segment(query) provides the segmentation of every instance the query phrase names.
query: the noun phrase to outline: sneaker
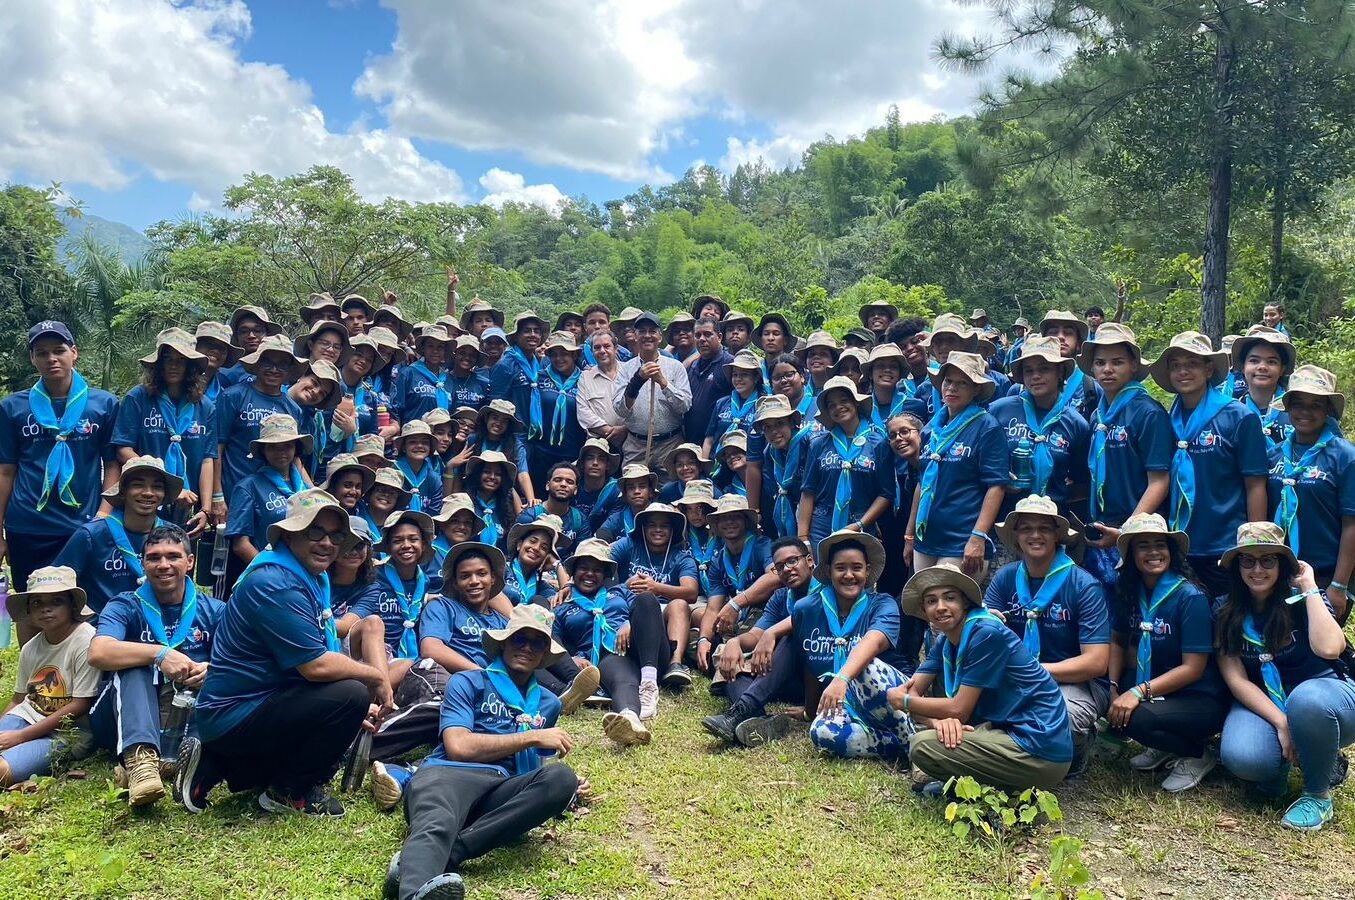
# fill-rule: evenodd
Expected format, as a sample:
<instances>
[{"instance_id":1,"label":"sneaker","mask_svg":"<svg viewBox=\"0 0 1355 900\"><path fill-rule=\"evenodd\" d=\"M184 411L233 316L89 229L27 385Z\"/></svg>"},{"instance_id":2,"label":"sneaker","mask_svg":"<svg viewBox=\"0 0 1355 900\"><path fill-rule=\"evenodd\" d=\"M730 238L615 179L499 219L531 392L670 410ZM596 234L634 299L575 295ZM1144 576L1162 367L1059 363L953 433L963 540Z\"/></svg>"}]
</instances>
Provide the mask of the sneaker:
<instances>
[{"instance_id":1,"label":"sneaker","mask_svg":"<svg viewBox=\"0 0 1355 900\"><path fill-rule=\"evenodd\" d=\"M589 708L602 709L610 709L611 705L611 699L607 692L602 690L597 690L590 696L584 700L583 705Z\"/></svg>"},{"instance_id":2,"label":"sneaker","mask_svg":"<svg viewBox=\"0 0 1355 900\"><path fill-rule=\"evenodd\" d=\"M648 744L651 740L651 733L633 710L624 710L620 712L607 713L603 721L603 729L607 737L623 747L639 744Z\"/></svg>"},{"instance_id":3,"label":"sneaker","mask_svg":"<svg viewBox=\"0 0 1355 900\"><path fill-rule=\"evenodd\" d=\"M1073 757L1068 771L1065 776L1065 780L1070 780L1079 778L1085 775L1090 767L1091 759L1090 748L1085 747L1083 748L1075 748Z\"/></svg>"},{"instance_id":4,"label":"sneaker","mask_svg":"<svg viewBox=\"0 0 1355 900\"><path fill-rule=\"evenodd\" d=\"M413 895L412 900L463 900L465 893L464 883L460 875L456 873L444 873L429 880Z\"/></svg>"},{"instance_id":5,"label":"sneaker","mask_svg":"<svg viewBox=\"0 0 1355 900\"><path fill-rule=\"evenodd\" d=\"M1217 764L1217 758L1211 750L1206 749L1200 758L1179 757L1171 763L1171 772L1162 783L1162 788L1169 792L1181 792L1195 788Z\"/></svg>"},{"instance_id":6,"label":"sneaker","mask_svg":"<svg viewBox=\"0 0 1355 900\"><path fill-rule=\"evenodd\" d=\"M588 698L594 694L600 685L600 672L596 666L588 665L580 670L559 698L562 708L562 715L573 715Z\"/></svg>"},{"instance_id":7,"label":"sneaker","mask_svg":"<svg viewBox=\"0 0 1355 900\"><path fill-rule=\"evenodd\" d=\"M789 733L791 721L787 715L775 715L771 716L753 716L739 723L734 730L738 743L746 747L757 747L783 738Z\"/></svg>"},{"instance_id":8,"label":"sneaker","mask_svg":"<svg viewBox=\"0 0 1355 900\"><path fill-rule=\"evenodd\" d=\"M1330 787L1334 789L1344 784L1348 777L1349 767L1349 760L1344 754L1338 751L1333 767L1330 779Z\"/></svg>"},{"instance_id":9,"label":"sneaker","mask_svg":"<svg viewBox=\"0 0 1355 900\"><path fill-rule=\"evenodd\" d=\"M260 807L268 812L277 813L298 812L311 817L327 817L338 818L344 816L345 810L341 803L327 792L323 786L316 786L300 797L291 797L277 789L271 787L260 794L258 800Z\"/></svg>"},{"instance_id":10,"label":"sneaker","mask_svg":"<svg viewBox=\"0 0 1355 900\"><path fill-rule=\"evenodd\" d=\"M201 741L193 736L184 741L179 754L180 767L174 782L174 799L193 815L203 812L209 805L208 794L221 780L204 755Z\"/></svg>"},{"instance_id":11,"label":"sneaker","mask_svg":"<svg viewBox=\"0 0 1355 900\"><path fill-rule=\"evenodd\" d=\"M128 786L128 782L126 769L119 763L114 766L113 775L113 780L116 787L122 790L126 790Z\"/></svg>"},{"instance_id":12,"label":"sneaker","mask_svg":"<svg viewBox=\"0 0 1355 900\"><path fill-rule=\"evenodd\" d=\"M639 718L643 721L650 721L656 718L659 704L659 685L655 682L645 682L641 681L638 688L640 704Z\"/></svg>"},{"instance_id":13,"label":"sneaker","mask_svg":"<svg viewBox=\"0 0 1355 900\"><path fill-rule=\"evenodd\" d=\"M932 780L916 786L916 792L925 799L936 802L944 801L945 795L945 790L944 783L939 780Z\"/></svg>"},{"instance_id":14,"label":"sneaker","mask_svg":"<svg viewBox=\"0 0 1355 900\"><path fill-rule=\"evenodd\" d=\"M129 796L129 806L140 807L154 804L164 797L166 792L160 774L160 757L157 749L149 744L138 744L124 758Z\"/></svg>"},{"instance_id":15,"label":"sneaker","mask_svg":"<svg viewBox=\"0 0 1355 900\"><path fill-rule=\"evenodd\" d=\"M401 766L393 765L389 766L379 761L374 761L370 768L370 779L373 798L376 805L383 812L391 811L401 802L404 787L409 777L408 770Z\"/></svg>"},{"instance_id":16,"label":"sneaker","mask_svg":"<svg viewBox=\"0 0 1355 900\"><path fill-rule=\"evenodd\" d=\"M1301 831L1319 831L1333 816L1333 801L1329 798L1320 798L1305 792L1289 807L1282 818L1282 826Z\"/></svg>"},{"instance_id":17,"label":"sneaker","mask_svg":"<svg viewBox=\"0 0 1355 900\"><path fill-rule=\"evenodd\" d=\"M1175 757L1169 752L1152 748L1148 748L1130 759L1129 764L1132 769L1142 772L1151 772L1160 768Z\"/></svg>"},{"instance_id":18,"label":"sneaker","mask_svg":"<svg viewBox=\"0 0 1355 900\"><path fill-rule=\"evenodd\" d=\"M761 710L750 708L742 702L736 702L730 706L726 712L706 717L702 720L702 727L712 735L731 745L739 743L737 735L737 728L743 722L759 714Z\"/></svg>"},{"instance_id":19,"label":"sneaker","mask_svg":"<svg viewBox=\"0 0 1355 900\"><path fill-rule=\"evenodd\" d=\"M691 671L687 666L679 662L671 664L662 676L662 685L673 690L680 690L690 686L693 682Z\"/></svg>"},{"instance_id":20,"label":"sneaker","mask_svg":"<svg viewBox=\"0 0 1355 900\"><path fill-rule=\"evenodd\" d=\"M393 855L389 863L383 883L382 900L398 900L400 860L401 852L397 850Z\"/></svg>"}]
</instances>

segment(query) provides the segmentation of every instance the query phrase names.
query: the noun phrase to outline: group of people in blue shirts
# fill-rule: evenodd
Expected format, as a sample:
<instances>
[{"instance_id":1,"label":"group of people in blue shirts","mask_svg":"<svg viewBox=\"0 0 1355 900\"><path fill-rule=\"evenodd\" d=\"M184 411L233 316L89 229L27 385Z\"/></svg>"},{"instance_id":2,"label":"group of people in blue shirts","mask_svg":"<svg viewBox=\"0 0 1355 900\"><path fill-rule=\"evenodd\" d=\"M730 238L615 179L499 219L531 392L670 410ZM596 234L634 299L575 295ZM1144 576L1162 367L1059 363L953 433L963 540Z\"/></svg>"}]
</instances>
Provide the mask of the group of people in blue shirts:
<instances>
[{"instance_id":1,"label":"group of people in blue shirts","mask_svg":"<svg viewBox=\"0 0 1355 900\"><path fill-rule=\"evenodd\" d=\"M14 576L9 603L23 646L14 701L0 720L0 785L45 773L72 719L80 753L109 750L134 807L161 800L171 774L175 798L192 813L207 808L213 788L255 792L266 811L342 816L329 782L369 783L381 808L405 806L411 834L389 868L389 897L460 897L459 866L558 814L590 787L561 762L573 741L557 720L591 704L604 708L603 734L623 748L651 743L663 693L688 689L701 676L728 705L702 725L718 742L752 747L786 736L794 720L772 704L803 710L811 742L829 756L877 758L905 766L920 793L940 796L955 775L1009 788L1050 788L1086 772L1099 735L1138 745L1129 767L1166 773L1163 790L1190 791L1220 763L1265 799L1285 802L1284 825L1319 830L1332 816L1331 790L1347 777L1342 747L1355 741L1355 690L1343 630L1355 557L1355 449L1340 433L1345 401L1331 372L1300 362L1286 332L1261 324L1215 348L1204 334L1183 332L1150 361L1127 325L1054 309L1006 346L981 309L924 322L871 302L843 340L822 330L800 337L778 312L754 320L708 294L664 326L652 313L593 305L551 323L528 311L513 318L478 298L461 308L453 275L444 317L412 324L394 298L311 296L294 339L261 306L159 335L138 383L120 399L84 381L76 338L62 322L37 322L27 337L35 384L0 401L0 545Z\"/></svg>"}]
</instances>

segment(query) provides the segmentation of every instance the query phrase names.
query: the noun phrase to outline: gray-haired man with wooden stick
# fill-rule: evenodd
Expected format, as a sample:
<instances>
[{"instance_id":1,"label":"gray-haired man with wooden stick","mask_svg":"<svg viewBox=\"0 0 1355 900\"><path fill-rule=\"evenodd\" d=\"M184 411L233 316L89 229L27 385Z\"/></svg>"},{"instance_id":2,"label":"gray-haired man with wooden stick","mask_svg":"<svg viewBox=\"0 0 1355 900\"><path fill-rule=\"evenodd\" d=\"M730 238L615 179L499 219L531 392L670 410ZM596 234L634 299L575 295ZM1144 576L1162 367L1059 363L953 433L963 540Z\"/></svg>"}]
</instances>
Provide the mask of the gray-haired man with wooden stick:
<instances>
[{"instance_id":1,"label":"gray-haired man with wooden stick","mask_svg":"<svg viewBox=\"0 0 1355 900\"><path fill-rule=\"evenodd\" d=\"M613 400L616 410L630 433L622 447L625 463L644 462L666 482L676 477L666 469L669 454L683 439L682 431L683 417L691 405L691 391L686 369L681 362L659 353L663 338L660 320L653 313L645 312L634 321L638 353L634 358L622 364Z\"/></svg>"}]
</instances>

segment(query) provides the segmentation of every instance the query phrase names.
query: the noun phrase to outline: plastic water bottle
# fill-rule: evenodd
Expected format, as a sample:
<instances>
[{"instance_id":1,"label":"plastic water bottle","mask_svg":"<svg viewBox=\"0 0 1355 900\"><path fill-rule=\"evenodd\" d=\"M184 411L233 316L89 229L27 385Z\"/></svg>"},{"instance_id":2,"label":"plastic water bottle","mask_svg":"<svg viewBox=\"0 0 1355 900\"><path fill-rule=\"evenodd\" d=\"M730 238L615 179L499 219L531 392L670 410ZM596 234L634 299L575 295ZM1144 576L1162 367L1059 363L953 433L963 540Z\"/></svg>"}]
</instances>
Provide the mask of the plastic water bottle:
<instances>
[{"instance_id":1,"label":"plastic water bottle","mask_svg":"<svg viewBox=\"0 0 1355 900\"><path fill-rule=\"evenodd\" d=\"M377 406L377 423L379 428L387 428L391 423L391 418L387 406L383 404Z\"/></svg>"},{"instance_id":2,"label":"plastic water bottle","mask_svg":"<svg viewBox=\"0 0 1355 900\"><path fill-rule=\"evenodd\" d=\"M210 574L215 578L221 578L226 574L229 552L229 542L224 525L218 525L215 531L215 535L210 570Z\"/></svg>"},{"instance_id":3,"label":"plastic water bottle","mask_svg":"<svg viewBox=\"0 0 1355 900\"><path fill-rule=\"evenodd\" d=\"M1027 492L1033 490L1033 446L1029 438L1022 438L1010 453L1012 487L1018 491Z\"/></svg>"},{"instance_id":4,"label":"plastic water bottle","mask_svg":"<svg viewBox=\"0 0 1355 900\"><path fill-rule=\"evenodd\" d=\"M166 762L177 761L179 749L187 736L190 717L196 705L196 694L189 689L181 688L174 693L166 723L162 731L161 743L162 749L161 758Z\"/></svg>"},{"instance_id":5,"label":"plastic water bottle","mask_svg":"<svg viewBox=\"0 0 1355 900\"><path fill-rule=\"evenodd\" d=\"M9 594L8 577L8 571L0 568L0 649L6 649L11 645L12 637L12 622L8 611L7 604Z\"/></svg>"}]
</instances>

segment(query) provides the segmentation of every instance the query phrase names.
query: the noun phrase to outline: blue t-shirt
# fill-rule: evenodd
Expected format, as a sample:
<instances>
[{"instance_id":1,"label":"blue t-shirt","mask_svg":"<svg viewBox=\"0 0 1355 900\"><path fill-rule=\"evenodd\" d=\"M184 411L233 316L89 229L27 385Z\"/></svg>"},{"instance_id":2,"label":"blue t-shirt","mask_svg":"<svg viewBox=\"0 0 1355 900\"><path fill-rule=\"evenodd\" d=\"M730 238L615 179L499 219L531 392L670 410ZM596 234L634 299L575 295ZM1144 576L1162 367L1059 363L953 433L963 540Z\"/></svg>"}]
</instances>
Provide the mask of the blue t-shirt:
<instances>
[{"instance_id":1,"label":"blue t-shirt","mask_svg":"<svg viewBox=\"0 0 1355 900\"><path fill-rule=\"evenodd\" d=\"M282 491L267 472L260 471L246 477L237 484L230 495L226 533L228 537L247 536L257 551L261 551L268 545L267 532L270 525L280 521L286 516L287 502L292 493Z\"/></svg>"},{"instance_id":2,"label":"blue t-shirt","mask_svg":"<svg viewBox=\"0 0 1355 900\"><path fill-rule=\"evenodd\" d=\"M489 396L493 399L506 399L514 404L517 414L517 418L525 423L529 416L531 392L536 388L535 380L529 377L519 360L508 351L504 355L488 373L490 385ZM543 368L549 365L548 360L538 360L538 365ZM547 423L541 422L543 429ZM546 409L543 404L543 417Z\"/></svg>"},{"instance_id":3,"label":"blue t-shirt","mask_svg":"<svg viewBox=\"0 0 1355 900\"><path fill-rule=\"evenodd\" d=\"M981 694L969 721L970 725L989 723L1007 733L1020 748L1035 757L1057 763L1070 761L1072 757L1072 732L1065 701L1055 680L1031 655L1017 635L993 616L977 620L963 656L958 684L980 689ZM943 654L950 641L943 638L936 641L917 673L943 678Z\"/></svg>"},{"instance_id":4,"label":"blue t-shirt","mask_svg":"<svg viewBox=\"0 0 1355 900\"><path fill-rule=\"evenodd\" d=\"M511 559L504 573L505 581L503 592L514 606L535 602L540 598L543 604L549 606L550 600L556 592L556 588L547 583L544 577L547 571L544 567L538 570L534 582L531 575L520 569L516 559Z\"/></svg>"},{"instance_id":5,"label":"blue t-shirt","mask_svg":"<svg viewBox=\"0 0 1355 900\"><path fill-rule=\"evenodd\" d=\"M668 553L656 557L651 555L642 538L627 537L622 538L611 544L611 557L617 565L618 581L624 582L635 575L643 573L657 581L670 586L678 586L683 577L698 580L697 566L690 552L684 547L671 544Z\"/></svg>"},{"instance_id":6,"label":"blue t-shirt","mask_svg":"<svg viewBox=\"0 0 1355 900\"><path fill-rule=\"evenodd\" d=\"M1213 655L1214 645L1213 623L1210 601L1198 587L1186 581L1155 612L1151 632L1152 655L1151 659L1152 677L1156 677L1180 666L1186 653L1201 653L1210 655L1207 666L1200 679L1185 688L1181 692L1217 694L1222 684ZM1137 601L1127 613L1118 602L1112 610L1112 630L1125 642L1124 669L1115 679L1125 690L1148 679L1147 673L1137 673L1137 654L1141 617L1140 605Z\"/></svg>"},{"instance_id":7,"label":"blue t-shirt","mask_svg":"<svg viewBox=\"0 0 1355 900\"><path fill-rule=\"evenodd\" d=\"M515 758L511 755L491 763L466 763L448 760L441 734L450 728L462 728L477 734L506 735L517 733L516 715L495 689L484 671L464 671L453 674L447 685L440 712L439 740L424 764L458 766L493 770L507 778L518 774ZM540 729L554 727L561 711L560 701L547 690L541 689L538 713L541 719Z\"/></svg>"},{"instance_id":8,"label":"blue t-shirt","mask_svg":"<svg viewBox=\"0 0 1355 900\"><path fill-rule=\"evenodd\" d=\"M724 365L733 361L733 357L728 351L722 350L716 357L708 361L698 357L687 369L688 379L692 394L692 405L684 415L683 426L684 440L700 445L708 430L710 411L718 398L727 397L733 387L724 371Z\"/></svg>"},{"instance_id":9,"label":"blue t-shirt","mask_svg":"<svg viewBox=\"0 0 1355 900\"><path fill-rule=\"evenodd\" d=\"M793 636L803 654L806 671L816 680L821 676L835 671L834 634L830 629L819 591L795 602L791 612ZM867 632L874 631L884 635L891 650L898 642L900 630L900 611L898 601L884 593L870 593L866 599L868 609L848 635L844 635L849 641L848 655Z\"/></svg>"},{"instance_id":10,"label":"blue t-shirt","mask_svg":"<svg viewBox=\"0 0 1355 900\"><path fill-rule=\"evenodd\" d=\"M593 647L593 614L584 609L572 599L555 609L554 635L573 657L591 658ZM623 584L601 589L606 591L606 599L603 605L604 618L613 631L618 631L629 622L631 605L635 596ZM572 593L581 593L576 586Z\"/></svg>"},{"instance_id":11,"label":"blue t-shirt","mask_svg":"<svg viewBox=\"0 0 1355 900\"><path fill-rule=\"evenodd\" d=\"M113 447L129 447L141 455L149 455L165 461L171 444L169 428L162 413L159 398L152 398L147 392L145 386L138 384L122 398L111 440ZM182 436L180 444L186 458L185 488L201 495L211 495L211 485L203 486L198 484L202 463L206 459L215 459L218 451L215 406L210 400L204 399L195 404L194 423Z\"/></svg>"},{"instance_id":12,"label":"blue t-shirt","mask_svg":"<svg viewBox=\"0 0 1355 900\"><path fill-rule=\"evenodd\" d=\"M1082 645L1105 645L1110 641L1110 621L1104 586L1086 570L1074 566L1055 597L1039 619L1041 649L1040 662L1057 663L1080 656ZM994 576L985 593L985 602L988 608L1005 614L1008 626L1019 636L1024 636L1028 621L1026 612L1021 606L1016 588L1020 561L1003 566ZM1032 595L1038 592L1044 580L1031 578Z\"/></svg>"},{"instance_id":13,"label":"blue t-shirt","mask_svg":"<svg viewBox=\"0 0 1355 900\"><path fill-rule=\"evenodd\" d=\"M540 423L541 434L531 440L533 450L541 456L539 467L542 472L556 461L575 461L587 435L577 421L577 382L566 392L559 392L550 374L551 364L547 361L542 364L535 391L541 397L542 419ZM554 424L557 400L565 404L563 426L557 434ZM519 406L519 417L528 411Z\"/></svg>"},{"instance_id":14,"label":"blue t-shirt","mask_svg":"<svg viewBox=\"0 0 1355 900\"><path fill-rule=\"evenodd\" d=\"M939 460L934 496L924 531L919 527L915 550L928 555L940 557L962 557L989 487L1004 486L1009 482L1008 446L1003 429L990 414L978 417L964 427ZM928 427L922 437L922 452L926 457L930 431ZM894 486L894 466L891 458L889 489L892 496Z\"/></svg>"},{"instance_id":15,"label":"blue t-shirt","mask_svg":"<svg viewBox=\"0 0 1355 900\"><path fill-rule=\"evenodd\" d=\"M251 384L239 384L225 391L220 397L216 409L217 422L216 429L217 442L224 447L224 455L221 459L223 492L229 499L237 483L257 471L265 462L250 455L250 444L258 437L261 421L268 416L281 413L293 416L301 430L305 428L300 407L283 392L276 396L263 394Z\"/></svg>"},{"instance_id":16,"label":"blue t-shirt","mask_svg":"<svg viewBox=\"0 0 1355 900\"><path fill-rule=\"evenodd\" d=\"M256 379L255 375L248 372L241 363L237 362L233 365L219 370L215 379L223 391L239 384L252 384Z\"/></svg>"},{"instance_id":17,"label":"blue t-shirt","mask_svg":"<svg viewBox=\"0 0 1355 900\"><path fill-rule=\"evenodd\" d=\"M380 589L375 581L357 582L344 586L338 585L333 582L331 574L330 606L334 617L339 619L360 605L369 605L375 601L371 595L380 595Z\"/></svg>"},{"instance_id":18,"label":"blue t-shirt","mask_svg":"<svg viewBox=\"0 0 1355 900\"><path fill-rule=\"evenodd\" d=\"M705 437L713 439L717 446L719 439L730 430L739 429L751 435L753 431L753 419L755 412L755 403L749 403L739 418L734 417L731 397L727 394L715 400L714 412L709 418ZM758 396L756 392L751 399L755 401Z\"/></svg>"},{"instance_id":19,"label":"blue t-shirt","mask_svg":"<svg viewBox=\"0 0 1355 900\"><path fill-rule=\"evenodd\" d=\"M131 590L112 597L101 611L96 624L96 635L132 643L155 644L160 643L150 630L138 599ZM193 619L193 628L176 649L197 664L209 661L213 633L225 611L225 604L204 592L199 592ZM160 607L166 634L172 637L179 624L183 609L182 604Z\"/></svg>"},{"instance_id":20,"label":"blue t-shirt","mask_svg":"<svg viewBox=\"0 0 1355 900\"><path fill-rule=\"evenodd\" d=\"M1136 395L1116 418L1115 424L1107 426L1105 453L1106 482L1102 488L1099 520L1109 525L1118 526L1132 515L1148 485L1147 472L1169 472L1175 447L1175 438L1167 411L1146 392ZM1094 472L1095 466L1089 449L1088 468ZM1089 490L1096 491L1096 485L1092 484ZM1093 420L1093 430L1097 423Z\"/></svg>"},{"instance_id":21,"label":"blue t-shirt","mask_svg":"<svg viewBox=\"0 0 1355 900\"><path fill-rule=\"evenodd\" d=\"M1196 498L1186 531L1190 539L1191 555L1219 555L1235 545L1237 528L1247 521L1247 499L1243 479L1268 475L1267 445L1258 416L1234 400L1223 407L1189 444L1187 450L1194 464Z\"/></svg>"},{"instance_id":22,"label":"blue t-shirt","mask_svg":"<svg viewBox=\"0 0 1355 900\"><path fill-rule=\"evenodd\" d=\"M1315 678L1338 678L1330 663L1314 652L1309 641L1309 628L1306 604L1301 603L1291 607L1293 628L1285 645L1272 653L1273 661L1278 668L1286 694L1291 694L1302 682ZM1266 688L1261 672L1260 649L1243 640L1239 656L1249 680L1264 692ZM1274 607L1254 618L1257 632L1264 637ZM1228 603L1227 596L1215 600L1215 618L1219 616ZM1323 604L1334 614L1329 601L1323 596Z\"/></svg>"},{"instance_id":23,"label":"blue t-shirt","mask_svg":"<svg viewBox=\"0 0 1355 900\"><path fill-rule=\"evenodd\" d=\"M588 518L589 527L594 535L609 517L622 508L624 504L618 481L614 478L609 478L600 489L595 491L588 488L581 482L573 505Z\"/></svg>"},{"instance_id":24,"label":"blue t-shirt","mask_svg":"<svg viewBox=\"0 0 1355 900\"><path fill-rule=\"evenodd\" d=\"M42 494L48 457L56 442L54 432L40 427L31 414L30 388L0 399L0 464L16 465L14 486L5 515L5 528L15 533L46 537L69 535L94 517L101 501L103 463L116 460L116 452L111 443L119 405L116 396L90 385L84 415L66 440L74 459L74 476L69 486L78 506L69 506L63 503L54 485L44 509L38 510L37 505ZM65 409L66 400L53 400L53 411L59 420Z\"/></svg>"},{"instance_id":25,"label":"blue t-shirt","mask_svg":"<svg viewBox=\"0 0 1355 900\"><path fill-rule=\"evenodd\" d=\"M774 591L765 604L755 627L764 631L775 626L790 616L795 603L820 589L816 580L812 579L799 591L794 591L790 588L783 586Z\"/></svg>"},{"instance_id":26,"label":"blue t-shirt","mask_svg":"<svg viewBox=\"0 0 1355 900\"><path fill-rule=\"evenodd\" d=\"M500 629L507 626L507 619L497 612L487 608L483 614L476 612L461 602L446 596L432 597L425 605L418 622L418 633L420 641L426 638L435 638L481 668L489 664L482 640L483 631L490 629Z\"/></svg>"},{"instance_id":27,"label":"blue t-shirt","mask_svg":"<svg viewBox=\"0 0 1355 900\"><path fill-rule=\"evenodd\" d=\"M215 633L208 674L197 703L198 728L204 741L215 739L238 727L275 692L308 683L297 668L319 658L328 651L321 608L294 574L278 564L268 563L253 568L237 583Z\"/></svg>"},{"instance_id":28,"label":"blue t-shirt","mask_svg":"<svg viewBox=\"0 0 1355 900\"><path fill-rule=\"evenodd\" d=\"M133 566L138 564L147 533L127 532L128 544L135 557L132 561L115 543L106 518L97 518L82 525L75 530L52 564L71 567L76 573L77 582L86 592L88 605L96 612L100 612L111 597L137 588L140 576Z\"/></svg>"},{"instance_id":29,"label":"blue t-shirt","mask_svg":"<svg viewBox=\"0 0 1355 900\"><path fill-rule=\"evenodd\" d=\"M1296 470L1294 488L1298 498L1298 515L1299 557L1311 565L1319 577L1329 577L1336 567L1343 517L1355 515L1355 446L1341 438L1335 438L1324 447L1308 465ZM1275 445L1269 451L1268 506L1269 515L1273 519L1278 509L1284 485L1285 467L1281 445ZM1301 460L1307 448L1296 445L1294 449L1295 461Z\"/></svg>"},{"instance_id":30,"label":"blue t-shirt","mask_svg":"<svg viewBox=\"0 0 1355 900\"><path fill-rule=\"evenodd\" d=\"M397 380L392 395L392 400L400 422L408 422L420 418L437 407L437 384L418 368L412 365L403 367ZM440 378L446 370L441 370L437 374Z\"/></svg>"},{"instance_id":31,"label":"blue t-shirt","mask_svg":"<svg viewBox=\"0 0 1355 900\"><path fill-rule=\"evenodd\" d=\"M449 373L445 382L445 388L449 396L449 405L454 409L460 407L469 407L478 410L489 401L489 377L487 373L477 368L464 378L455 376Z\"/></svg>"},{"instance_id":32,"label":"blue t-shirt","mask_svg":"<svg viewBox=\"0 0 1355 900\"><path fill-rule=\"evenodd\" d=\"M1053 455L1053 468L1049 480L1043 491L1033 491L1044 494L1066 509L1074 485L1087 485L1089 478L1087 464L1090 427L1079 411L1070 403L1047 432L1045 442ZM1024 440L1032 441L1024 402L1018 392L1017 396L1001 398L989 407L989 412L1002 428L1007 443L1009 454ZM1013 510L1020 495L1009 493L1005 496L998 521L1002 521ZM1043 414L1048 410L1037 410L1037 414Z\"/></svg>"},{"instance_id":33,"label":"blue t-shirt","mask_svg":"<svg viewBox=\"0 0 1355 900\"><path fill-rule=\"evenodd\" d=\"M745 590L769 570L772 563L771 539L760 535L747 535L742 553L733 554L724 546L716 553L708 575L713 593L718 596L732 597L740 591Z\"/></svg>"},{"instance_id":34,"label":"blue t-shirt","mask_svg":"<svg viewBox=\"0 0 1355 900\"><path fill-rule=\"evenodd\" d=\"M404 633L404 615L401 610L399 598L386 579L385 574L376 577L369 587L356 597L348 611L363 617L375 614L382 619L385 627L384 640L387 647L392 653L397 652ZM416 586L416 580L402 580L402 587L415 603L427 603L429 599L427 582L425 584L425 597L420 598L413 596Z\"/></svg>"},{"instance_id":35,"label":"blue t-shirt","mask_svg":"<svg viewBox=\"0 0 1355 900\"><path fill-rule=\"evenodd\" d=\"M592 536L593 532L589 524L587 514L576 506L571 506L563 518L564 528L561 533L562 541L561 549L576 546L579 542ZM543 502L533 506L525 508L517 520L517 524L530 524L548 512Z\"/></svg>"},{"instance_id":36,"label":"blue t-shirt","mask_svg":"<svg viewBox=\"0 0 1355 900\"><path fill-rule=\"evenodd\" d=\"M397 458L396 469L402 474L407 488L411 493L410 508L432 516L440 513L443 501L443 468L434 454L424 460L422 468L415 473L409 460L402 455Z\"/></svg>"},{"instance_id":37,"label":"blue t-shirt","mask_svg":"<svg viewBox=\"0 0 1355 900\"><path fill-rule=\"evenodd\" d=\"M852 487L849 506L849 521L857 521L879 496L894 496L892 451L882 430L871 427L853 438L851 442L864 441L864 446L848 474ZM834 433L827 432L814 438L805 452L806 460L801 490L814 496L814 507L810 529L815 544L831 532L836 493L839 479L842 475L842 458L834 442Z\"/></svg>"}]
</instances>

